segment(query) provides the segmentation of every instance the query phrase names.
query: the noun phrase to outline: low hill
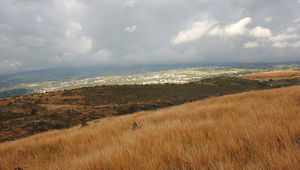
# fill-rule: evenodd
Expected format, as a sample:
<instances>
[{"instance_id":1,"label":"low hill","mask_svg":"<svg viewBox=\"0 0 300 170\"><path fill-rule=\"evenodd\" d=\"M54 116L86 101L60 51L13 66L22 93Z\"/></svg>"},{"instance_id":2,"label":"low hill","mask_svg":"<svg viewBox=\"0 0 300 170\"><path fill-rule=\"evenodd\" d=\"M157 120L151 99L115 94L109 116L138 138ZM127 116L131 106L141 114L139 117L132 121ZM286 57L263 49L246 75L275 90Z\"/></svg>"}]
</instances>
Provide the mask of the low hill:
<instances>
[{"instance_id":1,"label":"low hill","mask_svg":"<svg viewBox=\"0 0 300 170\"><path fill-rule=\"evenodd\" d=\"M11 169L15 168L32 169L300 169L300 86L291 87L268 90L254 91L238 94L211 98L178 106L155 111L139 112L134 114L102 119L98 121L91 122L85 127L75 127L63 130L57 130L10 142L0 143L0 169Z\"/></svg>"},{"instance_id":2,"label":"low hill","mask_svg":"<svg viewBox=\"0 0 300 170\"><path fill-rule=\"evenodd\" d=\"M251 80L256 80L261 82L264 84L273 88L283 87L300 84L300 71L287 70L283 70L283 71L262 72L257 73L247 74L239 76L239 78L241 78Z\"/></svg>"},{"instance_id":3,"label":"low hill","mask_svg":"<svg viewBox=\"0 0 300 170\"><path fill-rule=\"evenodd\" d=\"M275 80L292 79L300 79L300 71L286 70L281 70L281 71L263 72L248 74L246 74L239 77L251 80L257 80L262 82L264 81Z\"/></svg>"},{"instance_id":4,"label":"low hill","mask_svg":"<svg viewBox=\"0 0 300 170\"><path fill-rule=\"evenodd\" d=\"M89 121L106 117L122 115L144 110L154 110L159 108L182 104L188 102L206 98L213 96L219 96L253 90L265 89L270 87L254 80L249 80L232 77L218 77L197 82L182 84L139 85L120 85L100 86L61 91L42 94L37 94L10 98L0 99L0 142L17 139L39 133L54 129L68 128Z\"/></svg>"}]
</instances>

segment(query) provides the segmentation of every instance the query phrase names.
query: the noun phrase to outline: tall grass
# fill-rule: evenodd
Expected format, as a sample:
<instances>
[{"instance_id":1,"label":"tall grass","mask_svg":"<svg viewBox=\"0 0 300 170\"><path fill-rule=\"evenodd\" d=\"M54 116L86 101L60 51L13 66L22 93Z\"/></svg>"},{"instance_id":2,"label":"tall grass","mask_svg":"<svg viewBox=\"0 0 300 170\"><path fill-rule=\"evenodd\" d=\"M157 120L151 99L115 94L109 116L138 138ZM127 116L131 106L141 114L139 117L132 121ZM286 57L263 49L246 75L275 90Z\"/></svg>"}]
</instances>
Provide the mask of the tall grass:
<instances>
[{"instance_id":1,"label":"tall grass","mask_svg":"<svg viewBox=\"0 0 300 170\"><path fill-rule=\"evenodd\" d=\"M18 167L25 169L156 169L300 169L300 86L262 91L256 91L208 99L179 106L148 112L140 112L135 114L111 118L106 118L96 122L90 122L88 126L48 132L19 140L0 144L0 169L12 169ZM139 125L134 131L132 126L135 121Z\"/></svg>"}]
</instances>

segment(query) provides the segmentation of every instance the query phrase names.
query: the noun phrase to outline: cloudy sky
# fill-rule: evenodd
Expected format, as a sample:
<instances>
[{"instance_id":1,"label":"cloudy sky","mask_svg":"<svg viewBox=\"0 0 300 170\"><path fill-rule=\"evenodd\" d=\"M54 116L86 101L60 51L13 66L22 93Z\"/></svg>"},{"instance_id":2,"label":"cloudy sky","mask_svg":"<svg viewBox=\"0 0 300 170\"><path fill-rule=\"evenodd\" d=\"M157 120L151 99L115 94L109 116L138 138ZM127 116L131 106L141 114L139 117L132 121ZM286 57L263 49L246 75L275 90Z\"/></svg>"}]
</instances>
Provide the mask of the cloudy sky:
<instances>
[{"instance_id":1,"label":"cloudy sky","mask_svg":"<svg viewBox=\"0 0 300 170\"><path fill-rule=\"evenodd\" d=\"M224 62L262 62L293 61L300 60L300 0L157 0L0 0L0 74L28 70L67 66L96 65L130 65L147 64L186 63L197 62L201 63Z\"/></svg>"}]
</instances>

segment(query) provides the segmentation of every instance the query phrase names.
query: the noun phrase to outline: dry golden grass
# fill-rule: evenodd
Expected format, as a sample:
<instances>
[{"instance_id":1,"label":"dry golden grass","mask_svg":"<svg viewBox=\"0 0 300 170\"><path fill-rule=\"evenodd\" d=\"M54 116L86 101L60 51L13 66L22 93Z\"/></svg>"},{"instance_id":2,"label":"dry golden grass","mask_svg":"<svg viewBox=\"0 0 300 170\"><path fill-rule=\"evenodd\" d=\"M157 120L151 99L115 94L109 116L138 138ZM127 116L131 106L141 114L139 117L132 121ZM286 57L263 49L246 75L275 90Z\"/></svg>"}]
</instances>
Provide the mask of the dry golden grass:
<instances>
[{"instance_id":1,"label":"dry golden grass","mask_svg":"<svg viewBox=\"0 0 300 170\"><path fill-rule=\"evenodd\" d=\"M243 78L251 80L266 81L270 80L270 79L274 80L289 79L299 79L300 77L300 71L284 70L283 71L279 71L265 72L255 73L243 75L240 76L240 78Z\"/></svg>"},{"instance_id":2,"label":"dry golden grass","mask_svg":"<svg viewBox=\"0 0 300 170\"><path fill-rule=\"evenodd\" d=\"M67 130L53 131L19 140L0 144L0 169L12 169L18 167L26 169L157 169L290 169L299 169L300 165L300 86L279 89L250 92L208 99L179 106L151 112L140 112L135 114L111 118L106 118L96 122L91 122L85 127L75 127ZM135 121L139 127L133 131L132 126Z\"/></svg>"}]
</instances>

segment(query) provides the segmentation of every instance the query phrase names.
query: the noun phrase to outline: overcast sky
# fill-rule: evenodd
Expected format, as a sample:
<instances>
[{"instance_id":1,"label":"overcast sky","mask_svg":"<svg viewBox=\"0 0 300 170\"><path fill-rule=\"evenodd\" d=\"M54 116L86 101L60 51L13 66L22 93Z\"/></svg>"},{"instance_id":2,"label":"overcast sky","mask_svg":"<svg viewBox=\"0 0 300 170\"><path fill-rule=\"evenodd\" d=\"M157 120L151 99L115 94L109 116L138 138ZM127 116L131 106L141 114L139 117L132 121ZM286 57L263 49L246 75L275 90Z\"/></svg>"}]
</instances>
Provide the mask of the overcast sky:
<instances>
[{"instance_id":1,"label":"overcast sky","mask_svg":"<svg viewBox=\"0 0 300 170\"><path fill-rule=\"evenodd\" d=\"M0 0L0 74L27 70L66 66L97 65L126 65L149 64L162 64L192 62L206 63L219 62L262 62L293 61L300 60L300 0Z\"/></svg>"}]
</instances>

